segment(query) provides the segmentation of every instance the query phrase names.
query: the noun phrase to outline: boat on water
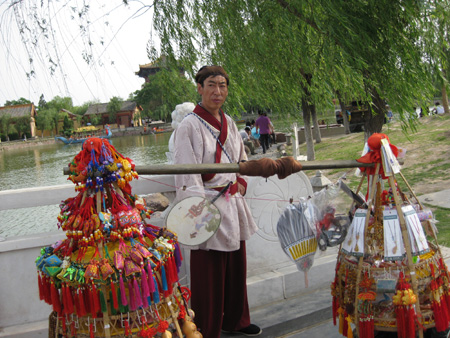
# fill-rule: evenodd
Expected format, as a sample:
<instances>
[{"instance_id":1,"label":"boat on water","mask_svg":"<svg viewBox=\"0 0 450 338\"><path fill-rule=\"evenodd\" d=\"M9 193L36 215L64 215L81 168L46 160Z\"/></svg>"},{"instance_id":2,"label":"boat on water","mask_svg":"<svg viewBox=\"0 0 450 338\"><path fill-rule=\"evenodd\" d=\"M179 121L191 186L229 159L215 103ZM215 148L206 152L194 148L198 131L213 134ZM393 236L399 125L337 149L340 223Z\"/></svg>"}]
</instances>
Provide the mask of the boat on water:
<instances>
[{"instance_id":1,"label":"boat on water","mask_svg":"<svg viewBox=\"0 0 450 338\"><path fill-rule=\"evenodd\" d=\"M55 140L63 142L65 144L83 143L87 138L91 137L95 137L108 139L112 137L112 133L108 124L105 127L106 135L98 135L96 134L101 130L93 126L84 127L78 128L70 138L68 138L61 136L57 136L56 135Z\"/></svg>"}]
</instances>

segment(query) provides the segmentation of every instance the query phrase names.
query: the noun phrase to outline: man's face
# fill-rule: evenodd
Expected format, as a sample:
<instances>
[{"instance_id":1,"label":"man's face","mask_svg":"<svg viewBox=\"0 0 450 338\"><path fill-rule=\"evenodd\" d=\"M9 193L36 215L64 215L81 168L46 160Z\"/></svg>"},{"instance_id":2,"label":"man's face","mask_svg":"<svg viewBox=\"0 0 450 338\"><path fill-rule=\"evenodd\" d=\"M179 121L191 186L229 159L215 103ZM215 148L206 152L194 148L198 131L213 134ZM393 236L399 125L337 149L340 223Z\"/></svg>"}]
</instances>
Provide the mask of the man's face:
<instances>
[{"instance_id":1,"label":"man's face","mask_svg":"<svg viewBox=\"0 0 450 338\"><path fill-rule=\"evenodd\" d=\"M202 97L202 105L209 111L218 111L225 101L227 97L228 93L228 89L226 79L220 75L215 76L211 76L204 80L203 87L199 84L197 84L197 88L198 92Z\"/></svg>"}]
</instances>

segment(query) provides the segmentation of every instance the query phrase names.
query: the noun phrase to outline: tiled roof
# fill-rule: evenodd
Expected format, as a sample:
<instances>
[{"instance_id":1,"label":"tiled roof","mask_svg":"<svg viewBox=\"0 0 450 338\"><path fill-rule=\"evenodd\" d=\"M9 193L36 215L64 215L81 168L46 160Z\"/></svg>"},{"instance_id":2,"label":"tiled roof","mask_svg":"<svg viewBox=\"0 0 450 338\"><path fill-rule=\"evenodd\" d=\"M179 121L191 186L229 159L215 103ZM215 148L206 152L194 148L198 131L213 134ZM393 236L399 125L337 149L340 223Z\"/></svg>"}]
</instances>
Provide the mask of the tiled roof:
<instances>
[{"instance_id":1,"label":"tiled roof","mask_svg":"<svg viewBox=\"0 0 450 338\"><path fill-rule=\"evenodd\" d=\"M29 116L35 116L36 114L35 108L33 103L29 104L25 104L21 105L11 106L0 107L0 116L7 115L9 115L14 118L18 117Z\"/></svg>"},{"instance_id":2,"label":"tiled roof","mask_svg":"<svg viewBox=\"0 0 450 338\"><path fill-rule=\"evenodd\" d=\"M98 114L109 113L108 112L107 108L109 103L101 103L99 104L93 104L89 106L85 114L83 115L93 115ZM130 101L122 101L122 106L119 112L124 112L133 111L135 110L137 106L136 102ZM137 108L141 109L139 106Z\"/></svg>"}]
</instances>

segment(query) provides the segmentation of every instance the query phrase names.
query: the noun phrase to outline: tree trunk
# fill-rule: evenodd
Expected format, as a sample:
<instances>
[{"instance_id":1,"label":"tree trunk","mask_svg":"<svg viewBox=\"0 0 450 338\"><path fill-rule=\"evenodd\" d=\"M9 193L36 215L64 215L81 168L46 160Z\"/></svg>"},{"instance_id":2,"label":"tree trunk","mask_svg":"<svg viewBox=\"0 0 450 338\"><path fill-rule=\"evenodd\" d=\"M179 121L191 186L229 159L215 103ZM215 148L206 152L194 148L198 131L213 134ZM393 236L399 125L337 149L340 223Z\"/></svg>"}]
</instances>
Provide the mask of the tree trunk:
<instances>
[{"instance_id":1,"label":"tree trunk","mask_svg":"<svg viewBox=\"0 0 450 338\"><path fill-rule=\"evenodd\" d=\"M315 159L314 144L312 135L311 126L311 118L310 109L308 104L306 100L306 98L302 98L302 111L304 123L305 143L306 141L307 151L307 160L310 161L316 160Z\"/></svg>"},{"instance_id":2,"label":"tree trunk","mask_svg":"<svg viewBox=\"0 0 450 338\"><path fill-rule=\"evenodd\" d=\"M343 118L344 124L345 134L350 134L350 128L349 123L348 116L346 112L345 103L343 102L339 91L336 92L338 98L341 111Z\"/></svg>"},{"instance_id":3,"label":"tree trunk","mask_svg":"<svg viewBox=\"0 0 450 338\"><path fill-rule=\"evenodd\" d=\"M446 90L446 86L445 83L443 83L442 88L442 104L444 109L444 113L447 114L450 112L448 102L448 98Z\"/></svg>"},{"instance_id":4,"label":"tree trunk","mask_svg":"<svg viewBox=\"0 0 450 338\"><path fill-rule=\"evenodd\" d=\"M364 121L365 141L374 133L381 133L382 129L385 119L387 110L386 109L386 105L384 100L380 96L378 92L375 88L371 86L369 90L372 98L372 105L369 105L369 109L364 115Z\"/></svg>"},{"instance_id":5,"label":"tree trunk","mask_svg":"<svg viewBox=\"0 0 450 338\"><path fill-rule=\"evenodd\" d=\"M315 104L313 104L309 106L313 124L314 129L314 138L316 142L317 143L321 143L321 135L320 131L317 117L316 108Z\"/></svg>"}]
</instances>

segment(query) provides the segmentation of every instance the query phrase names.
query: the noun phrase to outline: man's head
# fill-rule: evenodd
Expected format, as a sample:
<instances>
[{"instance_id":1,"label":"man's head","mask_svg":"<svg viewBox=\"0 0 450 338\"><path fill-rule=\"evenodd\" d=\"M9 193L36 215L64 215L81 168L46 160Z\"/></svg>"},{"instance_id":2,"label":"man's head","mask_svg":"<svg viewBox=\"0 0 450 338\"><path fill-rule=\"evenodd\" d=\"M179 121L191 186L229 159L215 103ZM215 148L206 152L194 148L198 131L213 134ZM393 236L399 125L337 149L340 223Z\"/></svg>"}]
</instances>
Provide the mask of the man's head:
<instances>
[{"instance_id":1,"label":"man's head","mask_svg":"<svg viewBox=\"0 0 450 338\"><path fill-rule=\"evenodd\" d=\"M245 126L245 132L246 130L247 134L250 134L251 130L251 128L247 126L246 128Z\"/></svg>"},{"instance_id":2,"label":"man's head","mask_svg":"<svg viewBox=\"0 0 450 338\"><path fill-rule=\"evenodd\" d=\"M199 69L199 70L196 75L195 78L196 83L201 85L203 88L204 84L204 82L208 77L223 76L226 80L226 85L229 86L229 79L228 75L223 68L224 67L218 66L204 66Z\"/></svg>"},{"instance_id":3,"label":"man's head","mask_svg":"<svg viewBox=\"0 0 450 338\"><path fill-rule=\"evenodd\" d=\"M200 69L195 77L197 84L197 91L202 97L202 106L207 110L214 115L219 112L219 110L225 101L228 95L228 88L229 80L228 76L223 68L219 66L205 66Z\"/></svg>"}]
</instances>

